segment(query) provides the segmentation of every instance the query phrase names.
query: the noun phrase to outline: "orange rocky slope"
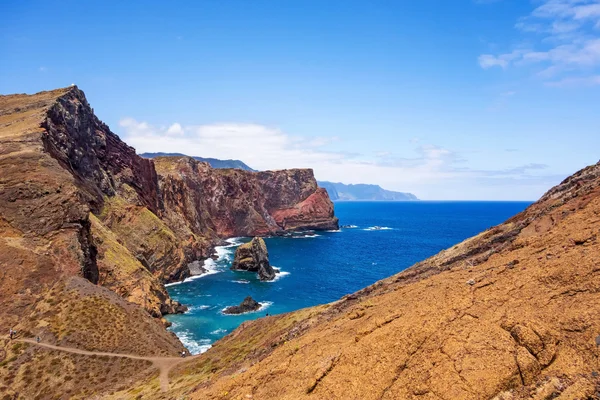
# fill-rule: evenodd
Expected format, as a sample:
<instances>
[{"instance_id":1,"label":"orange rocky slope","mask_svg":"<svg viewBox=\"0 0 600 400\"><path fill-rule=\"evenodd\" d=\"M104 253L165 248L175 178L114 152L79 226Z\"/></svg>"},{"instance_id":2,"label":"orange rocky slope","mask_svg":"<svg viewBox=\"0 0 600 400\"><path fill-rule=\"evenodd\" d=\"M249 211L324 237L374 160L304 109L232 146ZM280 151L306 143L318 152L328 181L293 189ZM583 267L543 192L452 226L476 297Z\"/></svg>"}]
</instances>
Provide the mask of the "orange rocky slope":
<instances>
[{"instance_id":1,"label":"orange rocky slope","mask_svg":"<svg viewBox=\"0 0 600 400\"><path fill-rule=\"evenodd\" d=\"M220 341L201 357L171 373L176 383L170 394L151 393L141 385L134 390L150 398L224 399L533 399L598 399L600 395L600 349L597 345L600 327L600 162L575 174L553 189L526 210L502 224L465 241L402 272L333 303L247 323ZM125 390L116 396L128 396Z\"/></svg>"}]
</instances>

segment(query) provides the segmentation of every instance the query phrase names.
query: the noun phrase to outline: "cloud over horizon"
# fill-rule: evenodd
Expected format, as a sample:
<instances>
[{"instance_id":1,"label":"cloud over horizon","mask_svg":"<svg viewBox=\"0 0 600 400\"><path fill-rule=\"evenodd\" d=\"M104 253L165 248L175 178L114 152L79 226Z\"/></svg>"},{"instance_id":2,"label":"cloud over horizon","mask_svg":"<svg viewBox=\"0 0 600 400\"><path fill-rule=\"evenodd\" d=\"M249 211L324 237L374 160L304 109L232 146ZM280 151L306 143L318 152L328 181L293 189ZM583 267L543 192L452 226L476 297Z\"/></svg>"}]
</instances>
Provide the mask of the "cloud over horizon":
<instances>
[{"instance_id":1,"label":"cloud over horizon","mask_svg":"<svg viewBox=\"0 0 600 400\"><path fill-rule=\"evenodd\" d=\"M419 140L407 139L406 148L412 148L412 157L402 156L389 151L384 151L371 154L360 154L334 150L341 141L339 137L305 137L291 135L277 128L253 123L220 123L184 126L176 122L167 126L155 126L129 117L121 119L119 124L124 133L124 139L140 153L151 152L180 153L188 155L226 159L238 159L259 170L297 168L313 168L317 179L348 183L376 183L387 189L411 192L424 199L515 199L511 191L507 192L507 187L526 186L523 199L535 199L561 178L545 173L546 165L533 163L494 170L476 170L462 166L466 160L459 154L449 149L431 144L421 144ZM479 194L468 196L457 191L456 186L466 184L478 185Z\"/></svg>"}]
</instances>

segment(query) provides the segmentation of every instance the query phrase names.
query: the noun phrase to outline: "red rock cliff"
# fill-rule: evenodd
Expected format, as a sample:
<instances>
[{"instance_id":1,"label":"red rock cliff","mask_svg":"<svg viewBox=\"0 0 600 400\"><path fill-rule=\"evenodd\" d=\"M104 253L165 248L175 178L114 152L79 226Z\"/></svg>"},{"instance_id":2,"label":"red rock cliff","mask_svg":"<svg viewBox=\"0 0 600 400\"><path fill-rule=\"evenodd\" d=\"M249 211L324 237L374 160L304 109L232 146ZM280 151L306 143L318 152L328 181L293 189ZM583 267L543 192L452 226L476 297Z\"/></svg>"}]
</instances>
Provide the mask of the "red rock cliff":
<instances>
[{"instance_id":1,"label":"red rock cliff","mask_svg":"<svg viewBox=\"0 0 600 400\"><path fill-rule=\"evenodd\" d=\"M281 233L286 231L316 229L338 229L338 221L334 214L333 205L324 189L318 187L311 169L299 169L259 172L252 172L235 169L213 169L206 163L197 161L190 157L159 157L154 159L159 177L160 190L165 209L165 218L173 226L186 226L190 233L220 237L267 235Z\"/></svg>"}]
</instances>

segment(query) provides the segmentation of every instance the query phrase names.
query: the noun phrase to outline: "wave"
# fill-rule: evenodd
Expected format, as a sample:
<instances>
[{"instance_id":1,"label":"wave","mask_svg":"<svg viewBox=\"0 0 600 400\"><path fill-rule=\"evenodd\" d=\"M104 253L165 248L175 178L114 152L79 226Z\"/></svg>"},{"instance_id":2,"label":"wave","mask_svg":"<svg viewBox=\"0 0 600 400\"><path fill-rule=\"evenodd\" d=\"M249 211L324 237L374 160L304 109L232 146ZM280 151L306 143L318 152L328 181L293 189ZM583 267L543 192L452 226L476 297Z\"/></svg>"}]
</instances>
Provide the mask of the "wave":
<instances>
[{"instance_id":1,"label":"wave","mask_svg":"<svg viewBox=\"0 0 600 400\"><path fill-rule=\"evenodd\" d=\"M250 281L243 279L239 279L241 280L233 280L229 282L232 282L242 284L249 284L250 282Z\"/></svg>"},{"instance_id":2,"label":"wave","mask_svg":"<svg viewBox=\"0 0 600 400\"><path fill-rule=\"evenodd\" d=\"M287 238L295 239L299 239L314 238L322 236L318 234L306 234L304 235L300 235L288 236Z\"/></svg>"},{"instance_id":3,"label":"wave","mask_svg":"<svg viewBox=\"0 0 600 400\"><path fill-rule=\"evenodd\" d=\"M393 228L389 227L374 226L372 227L371 227L363 229L363 230L368 231L385 230L393 230Z\"/></svg>"},{"instance_id":4,"label":"wave","mask_svg":"<svg viewBox=\"0 0 600 400\"><path fill-rule=\"evenodd\" d=\"M335 233L342 232L342 230L340 229L336 229L338 230L326 230L325 232Z\"/></svg>"},{"instance_id":5,"label":"wave","mask_svg":"<svg viewBox=\"0 0 600 400\"><path fill-rule=\"evenodd\" d=\"M223 307L225 308L221 309L220 314L226 316L230 316L243 315L248 314L255 313L266 310L268 308L273 304L273 302L267 301L264 302L260 302L258 303L262 306L259 309L238 314L225 314L223 311L228 307Z\"/></svg>"},{"instance_id":6,"label":"wave","mask_svg":"<svg viewBox=\"0 0 600 400\"><path fill-rule=\"evenodd\" d=\"M192 334L186 330L185 331L181 331L176 334L184 346L188 349L190 353L194 355L203 353L212 347L212 339L200 339L196 340L192 338Z\"/></svg>"},{"instance_id":7,"label":"wave","mask_svg":"<svg viewBox=\"0 0 600 400\"><path fill-rule=\"evenodd\" d=\"M358 228L358 226L356 225L345 225L341 226L341 228L346 229L351 229Z\"/></svg>"},{"instance_id":8,"label":"wave","mask_svg":"<svg viewBox=\"0 0 600 400\"><path fill-rule=\"evenodd\" d=\"M282 278L291 274L290 272L284 271L279 270L278 274L277 272L274 279L269 281L265 281L268 283L272 283L277 281Z\"/></svg>"},{"instance_id":9,"label":"wave","mask_svg":"<svg viewBox=\"0 0 600 400\"><path fill-rule=\"evenodd\" d=\"M217 252L217 255L219 252L218 248L219 249L224 249L229 248L236 247L242 244L243 244L243 238L241 237L233 237L235 238L230 238L225 240L225 241L230 244L226 245L214 247Z\"/></svg>"},{"instance_id":10,"label":"wave","mask_svg":"<svg viewBox=\"0 0 600 400\"><path fill-rule=\"evenodd\" d=\"M199 306L194 306L188 307L188 312L198 311L201 310L205 310L211 308L211 306L207 305L197 305Z\"/></svg>"},{"instance_id":11,"label":"wave","mask_svg":"<svg viewBox=\"0 0 600 400\"><path fill-rule=\"evenodd\" d=\"M229 244L215 247L215 252L218 259L209 258L204 261L203 269L207 271L201 274L188 277L182 281L166 284L165 287L172 286L191 281L222 272L226 269L226 268L218 263L224 260L231 261L234 253L233 248L237 247L243 243L242 238L235 237L225 240Z\"/></svg>"},{"instance_id":12,"label":"wave","mask_svg":"<svg viewBox=\"0 0 600 400\"><path fill-rule=\"evenodd\" d=\"M222 329L217 329L214 331L210 332L211 335L220 335L227 332L227 331L228 330L220 328Z\"/></svg>"}]
</instances>

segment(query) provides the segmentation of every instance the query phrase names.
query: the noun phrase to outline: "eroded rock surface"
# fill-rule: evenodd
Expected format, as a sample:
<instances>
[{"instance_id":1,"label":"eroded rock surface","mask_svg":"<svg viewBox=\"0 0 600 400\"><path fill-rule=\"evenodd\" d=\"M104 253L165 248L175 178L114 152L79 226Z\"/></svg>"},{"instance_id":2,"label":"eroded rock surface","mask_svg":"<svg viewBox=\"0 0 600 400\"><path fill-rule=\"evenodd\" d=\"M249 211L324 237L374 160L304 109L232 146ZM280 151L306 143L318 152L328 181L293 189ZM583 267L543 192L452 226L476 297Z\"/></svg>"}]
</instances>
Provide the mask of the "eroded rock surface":
<instances>
[{"instance_id":1,"label":"eroded rock surface","mask_svg":"<svg viewBox=\"0 0 600 400\"><path fill-rule=\"evenodd\" d=\"M240 245L236 250L234 260L231 267L232 270L238 270L243 271L256 272L260 280L264 281L274 279L276 275L276 271L270 264L266 244L262 238L256 237L248 243Z\"/></svg>"},{"instance_id":2,"label":"eroded rock surface","mask_svg":"<svg viewBox=\"0 0 600 400\"><path fill-rule=\"evenodd\" d=\"M228 237L278 234L286 231L316 229L338 229L338 221L334 214L333 205L324 189L318 187L312 169L297 169L274 171L254 172L237 169L213 169L206 163L197 161L191 157L181 156L179 157L158 157L154 159L159 178L159 183L165 210L164 217L170 226L175 226L191 235L200 235L218 237Z\"/></svg>"}]
</instances>

